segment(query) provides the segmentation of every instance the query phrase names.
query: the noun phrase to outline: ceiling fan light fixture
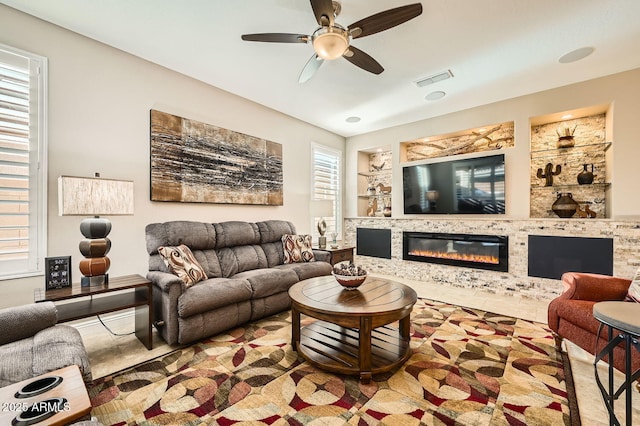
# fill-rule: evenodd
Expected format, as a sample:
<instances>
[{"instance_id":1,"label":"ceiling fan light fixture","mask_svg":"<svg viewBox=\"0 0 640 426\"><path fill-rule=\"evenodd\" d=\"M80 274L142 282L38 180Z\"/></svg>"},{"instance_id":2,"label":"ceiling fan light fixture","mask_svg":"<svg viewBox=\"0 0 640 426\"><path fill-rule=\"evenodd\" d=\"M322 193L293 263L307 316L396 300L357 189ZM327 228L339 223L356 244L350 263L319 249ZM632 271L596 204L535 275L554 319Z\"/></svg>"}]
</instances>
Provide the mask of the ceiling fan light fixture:
<instances>
[{"instance_id":1,"label":"ceiling fan light fixture","mask_svg":"<svg viewBox=\"0 0 640 426\"><path fill-rule=\"evenodd\" d=\"M313 48L319 57L326 60L333 60L342 56L349 47L349 36L347 31L337 26L331 27L321 27L313 33L312 40Z\"/></svg>"}]
</instances>

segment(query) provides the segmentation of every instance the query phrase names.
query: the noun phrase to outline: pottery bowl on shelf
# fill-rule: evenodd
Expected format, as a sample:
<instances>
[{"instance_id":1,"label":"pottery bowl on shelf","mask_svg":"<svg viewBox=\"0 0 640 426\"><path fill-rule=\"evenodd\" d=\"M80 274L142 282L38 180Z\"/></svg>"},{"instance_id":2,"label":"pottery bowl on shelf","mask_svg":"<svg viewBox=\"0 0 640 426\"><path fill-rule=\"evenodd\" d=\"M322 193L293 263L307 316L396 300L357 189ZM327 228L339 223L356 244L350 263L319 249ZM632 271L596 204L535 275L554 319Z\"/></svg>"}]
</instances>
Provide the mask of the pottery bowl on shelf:
<instances>
[{"instance_id":1,"label":"pottery bowl on shelf","mask_svg":"<svg viewBox=\"0 0 640 426\"><path fill-rule=\"evenodd\" d=\"M346 289L354 289L360 286L366 279L368 275L359 275L355 276L351 275L339 275L333 272L333 275L337 282L342 285Z\"/></svg>"}]
</instances>

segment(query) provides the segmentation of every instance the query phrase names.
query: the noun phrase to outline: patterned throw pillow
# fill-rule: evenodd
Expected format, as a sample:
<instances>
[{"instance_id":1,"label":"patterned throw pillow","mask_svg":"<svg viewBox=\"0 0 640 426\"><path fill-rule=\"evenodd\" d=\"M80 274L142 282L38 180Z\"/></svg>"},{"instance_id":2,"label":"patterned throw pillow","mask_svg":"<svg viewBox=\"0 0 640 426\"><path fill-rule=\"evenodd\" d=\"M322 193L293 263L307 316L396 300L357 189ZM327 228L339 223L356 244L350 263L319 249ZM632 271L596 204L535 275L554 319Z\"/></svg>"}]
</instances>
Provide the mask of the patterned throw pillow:
<instances>
[{"instance_id":1,"label":"patterned throw pillow","mask_svg":"<svg viewBox=\"0 0 640 426\"><path fill-rule=\"evenodd\" d=\"M185 289L200 281L204 280L208 278L205 272L194 256L190 249L185 245L180 245L176 247L159 247L158 251L170 271L179 277L184 283Z\"/></svg>"},{"instance_id":2,"label":"patterned throw pillow","mask_svg":"<svg viewBox=\"0 0 640 426\"><path fill-rule=\"evenodd\" d=\"M282 236L282 240L284 251L284 264L293 263L310 262L315 260L312 248L312 239L311 235L296 235L286 234Z\"/></svg>"},{"instance_id":3,"label":"patterned throw pillow","mask_svg":"<svg viewBox=\"0 0 640 426\"><path fill-rule=\"evenodd\" d=\"M631 283L625 300L640 303L640 269L638 269L632 282Z\"/></svg>"}]
</instances>

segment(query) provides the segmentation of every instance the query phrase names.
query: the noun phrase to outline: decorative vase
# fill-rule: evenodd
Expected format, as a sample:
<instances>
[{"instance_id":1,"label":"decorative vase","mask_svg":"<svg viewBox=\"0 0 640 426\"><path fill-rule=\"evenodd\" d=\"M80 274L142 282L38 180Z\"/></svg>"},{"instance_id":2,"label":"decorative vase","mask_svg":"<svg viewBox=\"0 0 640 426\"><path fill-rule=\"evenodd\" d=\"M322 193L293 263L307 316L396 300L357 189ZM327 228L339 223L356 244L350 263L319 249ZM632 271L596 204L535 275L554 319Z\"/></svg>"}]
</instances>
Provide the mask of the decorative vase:
<instances>
[{"instance_id":1,"label":"decorative vase","mask_svg":"<svg viewBox=\"0 0 640 426\"><path fill-rule=\"evenodd\" d=\"M575 146L575 141L573 136L562 136L558 138L557 144L557 148L569 148Z\"/></svg>"},{"instance_id":2,"label":"decorative vase","mask_svg":"<svg viewBox=\"0 0 640 426\"><path fill-rule=\"evenodd\" d=\"M366 194L367 193L368 196L375 196L376 194L376 188L371 185L367 188Z\"/></svg>"},{"instance_id":3,"label":"decorative vase","mask_svg":"<svg viewBox=\"0 0 640 426\"><path fill-rule=\"evenodd\" d=\"M558 134L557 148L569 148L575 145L574 135L577 125L572 128L566 126L556 129L557 136Z\"/></svg>"},{"instance_id":4,"label":"decorative vase","mask_svg":"<svg viewBox=\"0 0 640 426\"><path fill-rule=\"evenodd\" d=\"M571 193L558 193L556 201L552 205L552 210L558 217L563 218L571 218L575 214L577 209L579 205L573 198Z\"/></svg>"},{"instance_id":5,"label":"decorative vase","mask_svg":"<svg viewBox=\"0 0 640 426\"><path fill-rule=\"evenodd\" d=\"M385 204L383 210L383 216L386 217L391 217L391 207L389 204Z\"/></svg>"},{"instance_id":6,"label":"decorative vase","mask_svg":"<svg viewBox=\"0 0 640 426\"><path fill-rule=\"evenodd\" d=\"M588 171L587 168L590 164L584 164L583 167L583 171L580 172L577 176L577 180L580 185L590 184L592 183L594 179L593 168L593 164L591 164L591 171Z\"/></svg>"}]
</instances>

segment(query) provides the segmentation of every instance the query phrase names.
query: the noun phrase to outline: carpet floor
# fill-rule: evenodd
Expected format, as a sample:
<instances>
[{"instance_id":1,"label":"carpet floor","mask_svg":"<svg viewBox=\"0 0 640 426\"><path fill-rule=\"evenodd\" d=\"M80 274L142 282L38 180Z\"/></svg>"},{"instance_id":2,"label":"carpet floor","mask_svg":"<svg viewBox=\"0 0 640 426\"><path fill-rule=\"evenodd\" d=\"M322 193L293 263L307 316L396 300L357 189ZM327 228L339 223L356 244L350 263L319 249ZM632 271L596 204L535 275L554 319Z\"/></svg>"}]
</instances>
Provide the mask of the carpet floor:
<instances>
[{"instance_id":1,"label":"carpet floor","mask_svg":"<svg viewBox=\"0 0 640 426\"><path fill-rule=\"evenodd\" d=\"M411 315L412 357L396 371L378 375L369 384L363 385L356 376L341 376L322 371L306 363L292 350L290 313L286 312L249 324L115 374L97 380L88 388L93 406L92 415L106 425L230 425L234 424L313 425L564 425L580 424L575 406L570 409L572 391L561 353L556 350L551 332L546 325L419 298ZM303 317L303 326L314 320Z\"/></svg>"}]
</instances>

